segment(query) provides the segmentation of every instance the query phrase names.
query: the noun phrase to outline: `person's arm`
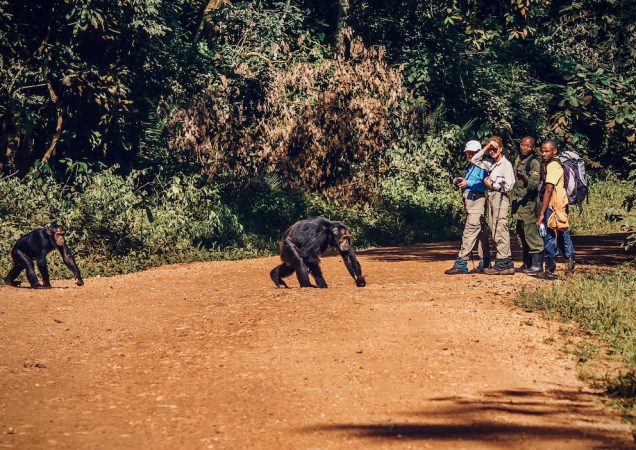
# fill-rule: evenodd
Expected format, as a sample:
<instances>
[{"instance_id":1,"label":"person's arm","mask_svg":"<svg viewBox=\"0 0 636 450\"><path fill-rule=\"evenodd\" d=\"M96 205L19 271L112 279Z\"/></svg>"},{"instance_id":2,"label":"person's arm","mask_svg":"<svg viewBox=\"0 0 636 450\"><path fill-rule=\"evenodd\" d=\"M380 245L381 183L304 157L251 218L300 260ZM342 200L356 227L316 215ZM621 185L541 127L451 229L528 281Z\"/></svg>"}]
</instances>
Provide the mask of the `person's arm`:
<instances>
[{"instance_id":1,"label":"person's arm","mask_svg":"<svg viewBox=\"0 0 636 450\"><path fill-rule=\"evenodd\" d=\"M540 181L540 163L537 159L533 159L530 165L530 172L526 178L527 181L523 181L529 191L537 191Z\"/></svg>"},{"instance_id":2,"label":"person's arm","mask_svg":"<svg viewBox=\"0 0 636 450\"><path fill-rule=\"evenodd\" d=\"M516 181L515 177L514 170L511 163L507 159L503 164L504 166L503 174L504 178L504 186L502 186L502 192L506 193L510 192L513 188Z\"/></svg>"},{"instance_id":3,"label":"person's arm","mask_svg":"<svg viewBox=\"0 0 636 450\"><path fill-rule=\"evenodd\" d=\"M486 171L476 166L472 172L472 173L468 183L468 187L472 190L476 190L482 192L486 190L486 186L484 180L486 177Z\"/></svg>"},{"instance_id":4,"label":"person's arm","mask_svg":"<svg viewBox=\"0 0 636 450\"><path fill-rule=\"evenodd\" d=\"M538 229L545 218L545 214L548 208L551 197L554 190L554 185L550 183L546 183L542 201L541 204L541 208L539 213L537 216L536 225Z\"/></svg>"},{"instance_id":5,"label":"person's arm","mask_svg":"<svg viewBox=\"0 0 636 450\"><path fill-rule=\"evenodd\" d=\"M491 170L495 162L489 156L485 154L485 149L482 149L474 155L472 159L471 158L471 163L480 168L487 171Z\"/></svg>"},{"instance_id":6,"label":"person's arm","mask_svg":"<svg viewBox=\"0 0 636 450\"><path fill-rule=\"evenodd\" d=\"M516 179L522 183L525 188L527 188L528 184L528 178L523 172L521 168L525 166L521 164L522 161L518 159L513 166L515 173Z\"/></svg>"}]
</instances>

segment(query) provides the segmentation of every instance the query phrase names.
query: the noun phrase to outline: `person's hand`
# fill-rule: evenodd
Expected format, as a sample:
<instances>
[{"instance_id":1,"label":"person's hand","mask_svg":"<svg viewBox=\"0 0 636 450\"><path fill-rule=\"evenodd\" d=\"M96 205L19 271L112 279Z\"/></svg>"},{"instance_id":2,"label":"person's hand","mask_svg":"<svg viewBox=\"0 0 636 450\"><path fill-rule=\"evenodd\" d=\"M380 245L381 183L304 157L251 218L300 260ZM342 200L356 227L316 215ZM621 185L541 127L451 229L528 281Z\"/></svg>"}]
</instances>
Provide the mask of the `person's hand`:
<instances>
[{"instance_id":1,"label":"person's hand","mask_svg":"<svg viewBox=\"0 0 636 450\"><path fill-rule=\"evenodd\" d=\"M537 217L536 223L535 223L537 228L540 228L540 226L544 219L544 214L539 214Z\"/></svg>"},{"instance_id":2,"label":"person's hand","mask_svg":"<svg viewBox=\"0 0 636 450\"><path fill-rule=\"evenodd\" d=\"M501 150L498 143L494 141L490 141L492 142L489 142L486 148L488 149L488 153L490 157L494 158L494 155L498 154Z\"/></svg>"},{"instance_id":3,"label":"person's hand","mask_svg":"<svg viewBox=\"0 0 636 450\"><path fill-rule=\"evenodd\" d=\"M462 178L461 177L461 181L458 185L459 188L463 190L467 188L468 184L466 179Z\"/></svg>"},{"instance_id":4,"label":"person's hand","mask_svg":"<svg viewBox=\"0 0 636 450\"><path fill-rule=\"evenodd\" d=\"M487 186L485 187L492 188L492 184L490 180L490 177L488 176L483 180L485 185Z\"/></svg>"},{"instance_id":5,"label":"person's hand","mask_svg":"<svg viewBox=\"0 0 636 450\"><path fill-rule=\"evenodd\" d=\"M527 187L528 182L528 178L519 171L516 172L516 177L522 181L524 185L526 185Z\"/></svg>"}]
</instances>

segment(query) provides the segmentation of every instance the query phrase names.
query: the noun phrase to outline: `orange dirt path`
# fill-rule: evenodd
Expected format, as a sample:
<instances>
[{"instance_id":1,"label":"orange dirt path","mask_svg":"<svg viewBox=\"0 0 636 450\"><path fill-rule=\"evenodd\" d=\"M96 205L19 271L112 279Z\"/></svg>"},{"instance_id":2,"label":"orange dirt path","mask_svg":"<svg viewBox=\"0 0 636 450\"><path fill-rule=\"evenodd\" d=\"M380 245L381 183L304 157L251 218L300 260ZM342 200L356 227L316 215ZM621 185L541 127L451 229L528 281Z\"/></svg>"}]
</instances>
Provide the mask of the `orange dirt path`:
<instances>
[{"instance_id":1,"label":"orange dirt path","mask_svg":"<svg viewBox=\"0 0 636 450\"><path fill-rule=\"evenodd\" d=\"M278 258L176 265L123 276L87 279L84 287L77 288L71 280L53 281L54 289L46 291L0 287L0 448L162 449L249 448L329 449L334 448L569 449L634 448L630 430L614 410L603 407L602 400L577 379L574 360L560 350L558 326L510 305L519 290L537 286L542 282L520 274L511 277L443 276L455 255L456 243L363 251L360 260L369 285L357 289L338 257L323 258L323 270L330 289L298 289L296 280L290 278L292 289L275 289L268 275ZM587 257L579 245L581 261L603 256L593 239L587 246Z\"/></svg>"}]
</instances>

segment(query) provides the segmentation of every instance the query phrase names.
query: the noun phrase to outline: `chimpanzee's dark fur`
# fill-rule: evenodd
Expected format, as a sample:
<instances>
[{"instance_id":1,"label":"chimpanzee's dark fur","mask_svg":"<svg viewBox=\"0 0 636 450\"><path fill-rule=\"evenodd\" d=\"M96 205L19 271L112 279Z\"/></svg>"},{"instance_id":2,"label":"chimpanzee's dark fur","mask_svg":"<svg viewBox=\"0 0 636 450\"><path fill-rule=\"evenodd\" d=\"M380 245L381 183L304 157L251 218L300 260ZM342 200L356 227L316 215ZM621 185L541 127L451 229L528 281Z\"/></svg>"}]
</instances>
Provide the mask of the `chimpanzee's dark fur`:
<instances>
[{"instance_id":1,"label":"chimpanzee's dark fur","mask_svg":"<svg viewBox=\"0 0 636 450\"><path fill-rule=\"evenodd\" d=\"M358 287L364 287L366 283L361 271L361 267L356 257L355 251L351 245L349 228L340 222L330 221L322 217L316 217L294 223L284 234L281 243L281 258L284 262L272 270L270 275L277 287L283 286L288 287L283 279L295 272L301 287L311 287L328 288L327 284L324 279L320 267L320 257L330 246L338 249L347 268ZM317 286L312 285L309 278L309 272L314 278Z\"/></svg>"},{"instance_id":2,"label":"chimpanzee's dark fur","mask_svg":"<svg viewBox=\"0 0 636 450\"><path fill-rule=\"evenodd\" d=\"M46 258L48 253L57 248L61 255L66 266L74 273L77 285L80 286L84 283L70 249L63 238L65 231L61 226L53 224L50 228L39 228L23 236L17 240L12 249L11 254L13 261L13 266L7 275L4 280L7 285L19 287L20 283L15 281L21 272L26 269L26 274L32 288L51 288ZM38 280L34 267L33 260L35 260L43 280L43 284L39 284ZM61 238L60 243L55 242L55 233L61 233Z\"/></svg>"}]
</instances>

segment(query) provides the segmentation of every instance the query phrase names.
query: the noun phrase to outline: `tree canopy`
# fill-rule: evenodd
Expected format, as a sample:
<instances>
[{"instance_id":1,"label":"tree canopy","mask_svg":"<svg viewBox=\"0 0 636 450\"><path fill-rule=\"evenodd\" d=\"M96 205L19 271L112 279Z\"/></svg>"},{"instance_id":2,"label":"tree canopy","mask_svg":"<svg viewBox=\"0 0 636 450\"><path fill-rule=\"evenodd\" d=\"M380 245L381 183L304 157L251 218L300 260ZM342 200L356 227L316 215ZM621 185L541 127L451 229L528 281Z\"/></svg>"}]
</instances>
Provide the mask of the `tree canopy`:
<instances>
[{"instance_id":1,"label":"tree canopy","mask_svg":"<svg viewBox=\"0 0 636 450\"><path fill-rule=\"evenodd\" d=\"M562 146L582 152L596 166L627 174L636 136L636 7L631 0L470 0L335 0L327 2L294 1L163 0L58 0L14 2L0 0L0 163L3 173L25 172L39 165L57 168L62 160L115 163L134 168L166 156L201 162L209 176L242 177L264 170L277 173L305 188L329 191L347 176L373 179L405 160L430 159L429 165L444 165L444 154L429 141L472 136L482 138L491 133L501 134L509 144L529 133L541 139L555 136ZM196 145L186 148L183 132L198 135ZM312 180L306 172L315 173L319 164L328 180ZM306 167L298 167L299 151L305 152ZM201 144L217 150L203 154Z\"/></svg>"}]
</instances>

